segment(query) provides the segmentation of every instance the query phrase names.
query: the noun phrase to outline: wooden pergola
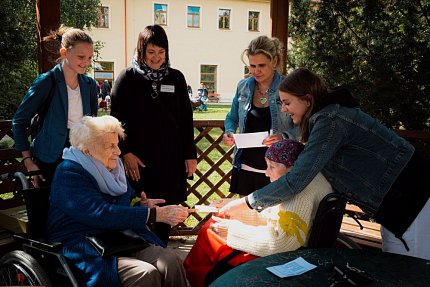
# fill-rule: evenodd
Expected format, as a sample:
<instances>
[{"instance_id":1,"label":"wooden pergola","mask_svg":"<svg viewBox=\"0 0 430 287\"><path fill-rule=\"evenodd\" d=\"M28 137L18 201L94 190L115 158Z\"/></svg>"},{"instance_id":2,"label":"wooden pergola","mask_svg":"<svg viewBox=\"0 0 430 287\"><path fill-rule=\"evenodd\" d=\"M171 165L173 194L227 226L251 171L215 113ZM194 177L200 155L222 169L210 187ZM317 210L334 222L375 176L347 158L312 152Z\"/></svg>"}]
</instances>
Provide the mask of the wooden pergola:
<instances>
[{"instance_id":1,"label":"wooden pergola","mask_svg":"<svg viewBox=\"0 0 430 287\"><path fill-rule=\"evenodd\" d=\"M38 53L39 73L45 72L53 67L53 63L48 59L56 57L46 48L46 43L41 40L48 35L49 31L54 30L60 26L60 0L36 0L36 16L38 36ZM289 0L271 0L270 6L271 26L271 35L278 38L283 43L287 46L288 40L288 26L289 4ZM283 52L283 59L286 60L287 51L286 46ZM285 70L285 64L283 68Z\"/></svg>"}]
</instances>

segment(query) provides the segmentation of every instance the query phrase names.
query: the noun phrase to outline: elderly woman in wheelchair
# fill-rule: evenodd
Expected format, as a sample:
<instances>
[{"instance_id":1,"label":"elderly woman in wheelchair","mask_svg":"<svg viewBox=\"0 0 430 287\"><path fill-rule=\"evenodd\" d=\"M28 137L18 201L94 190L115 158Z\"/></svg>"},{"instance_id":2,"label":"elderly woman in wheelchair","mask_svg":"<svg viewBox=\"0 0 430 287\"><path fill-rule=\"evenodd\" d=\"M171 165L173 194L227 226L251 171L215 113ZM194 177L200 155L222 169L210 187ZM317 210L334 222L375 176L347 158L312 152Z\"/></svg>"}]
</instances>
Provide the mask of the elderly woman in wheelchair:
<instances>
[{"instance_id":1,"label":"elderly woman in wheelchair","mask_svg":"<svg viewBox=\"0 0 430 287\"><path fill-rule=\"evenodd\" d=\"M130 203L135 193L127 182L123 165L119 157L118 141L125 136L119 120L111 116L93 117L86 116L70 130L70 139L71 147L64 149L62 164L57 168L51 188L47 230L49 241L61 241L63 246L60 252L66 259L73 273L80 285L87 286L188 286L180 257L166 248L161 241L147 226L154 222L163 222L173 226L185 220L189 216L185 207L170 205L159 207L155 205L164 200L146 199L144 192L139 205L131 207ZM119 240L124 237L131 238L122 250L117 242L103 242ZM119 247L111 251L109 246L99 246L105 244ZM99 251L95 246L106 248ZM95 239L98 244L93 245Z\"/></svg>"}]
</instances>

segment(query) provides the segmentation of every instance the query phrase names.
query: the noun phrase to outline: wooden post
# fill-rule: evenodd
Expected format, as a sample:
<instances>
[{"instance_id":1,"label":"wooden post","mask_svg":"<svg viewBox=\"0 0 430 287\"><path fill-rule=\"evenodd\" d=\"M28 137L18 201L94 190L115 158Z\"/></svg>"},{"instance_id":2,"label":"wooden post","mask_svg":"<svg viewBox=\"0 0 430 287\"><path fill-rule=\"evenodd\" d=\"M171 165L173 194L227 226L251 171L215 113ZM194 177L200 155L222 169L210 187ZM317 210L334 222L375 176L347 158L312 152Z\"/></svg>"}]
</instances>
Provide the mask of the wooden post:
<instances>
[{"instance_id":1,"label":"wooden post","mask_svg":"<svg viewBox=\"0 0 430 287\"><path fill-rule=\"evenodd\" d=\"M284 61L284 65L282 67L282 74L285 74L287 58L288 38L288 30L289 0L271 0L270 12L271 16L271 33L272 37L277 37L284 45L284 49L282 55Z\"/></svg>"},{"instance_id":2,"label":"wooden post","mask_svg":"<svg viewBox=\"0 0 430 287\"><path fill-rule=\"evenodd\" d=\"M51 43L43 41L43 38L48 35L51 30L56 30L60 25L60 0L36 0L36 16L38 39L38 57L39 73L45 72L49 70L56 65L56 60L59 56L57 43Z\"/></svg>"}]
</instances>

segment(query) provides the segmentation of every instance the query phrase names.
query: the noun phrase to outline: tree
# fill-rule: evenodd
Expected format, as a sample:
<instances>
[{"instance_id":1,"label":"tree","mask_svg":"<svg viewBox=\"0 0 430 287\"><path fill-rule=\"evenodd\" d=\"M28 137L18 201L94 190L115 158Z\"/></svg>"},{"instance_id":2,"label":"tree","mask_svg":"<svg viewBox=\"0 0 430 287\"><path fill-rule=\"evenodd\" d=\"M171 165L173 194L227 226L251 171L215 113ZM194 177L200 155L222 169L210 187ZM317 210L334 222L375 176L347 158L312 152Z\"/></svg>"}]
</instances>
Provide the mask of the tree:
<instances>
[{"instance_id":1,"label":"tree","mask_svg":"<svg viewBox=\"0 0 430 287\"><path fill-rule=\"evenodd\" d=\"M403 0L361 0L349 1L335 0L318 2L307 0L292 0L290 35L294 43L289 53L289 60L288 64L290 68L307 67L323 77L329 87L342 84L349 88L359 101L362 109L380 120L392 129L401 127L412 130L429 129L430 109L430 24L429 16L430 0L415 1Z\"/></svg>"},{"instance_id":2,"label":"tree","mask_svg":"<svg viewBox=\"0 0 430 287\"><path fill-rule=\"evenodd\" d=\"M0 85L1 89L0 96L0 119L11 119L31 83L37 75L37 41L35 11L35 0L0 0L1 7L0 12ZM97 8L100 3L100 0L61 0L61 22L68 26L79 28L90 27L95 23L97 14ZM100 46L99 43L96 48Z\"/></svg>"}]
</instances>

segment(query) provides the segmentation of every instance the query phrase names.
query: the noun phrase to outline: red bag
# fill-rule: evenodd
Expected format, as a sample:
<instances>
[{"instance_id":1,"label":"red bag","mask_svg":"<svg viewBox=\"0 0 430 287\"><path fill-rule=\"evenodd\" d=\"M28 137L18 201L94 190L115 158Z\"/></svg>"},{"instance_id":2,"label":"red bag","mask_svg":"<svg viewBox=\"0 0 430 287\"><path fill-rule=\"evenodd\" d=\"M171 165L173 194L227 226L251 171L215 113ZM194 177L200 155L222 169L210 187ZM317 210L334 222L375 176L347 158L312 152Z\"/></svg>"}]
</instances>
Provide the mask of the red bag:
<instances>
[{"instance_id":1,"label":"red bag","mask_svg":"<svg viewBox=\"0 0 430 287\"><path fill-rule=\"evenodd\" d=\"M192 287L201 287L205 286L205 281L206 277L212 270L216 264L235 250L225 244L227 243L214 232L210 228L210 224L214 222L211 218L203 226L199 232L197 239L195 243L184 261L184 265L186 272L187 278ZM240 252L227 262L230 266L237 266L258 257L248 253Z\"/></svg>"}]
</instances>

